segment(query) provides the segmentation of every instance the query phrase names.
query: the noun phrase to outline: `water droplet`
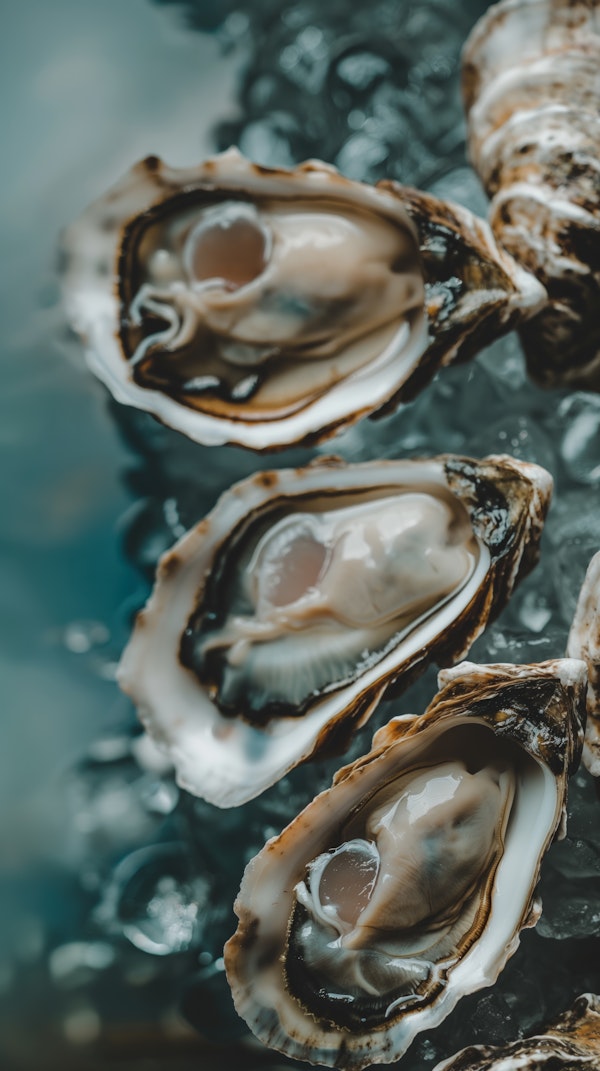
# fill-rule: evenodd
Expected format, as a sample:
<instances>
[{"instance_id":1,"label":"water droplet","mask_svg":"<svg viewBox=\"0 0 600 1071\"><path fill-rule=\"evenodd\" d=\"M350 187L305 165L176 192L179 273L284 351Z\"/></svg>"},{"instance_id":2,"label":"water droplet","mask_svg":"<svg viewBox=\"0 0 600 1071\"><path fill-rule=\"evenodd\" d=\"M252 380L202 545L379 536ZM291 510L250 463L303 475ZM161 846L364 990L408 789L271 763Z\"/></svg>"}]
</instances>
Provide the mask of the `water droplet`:
<instances>
[{"instance_id":1,"label":"water droplet","mask_svg":"<svg viewBox=\"0 0 600 1071\"><path fill-rule=\"evenodd\" d=\"M97 922L108 932L121 933L137 948L152 955L163 956L185 951L199 939L199 911L205 907L208 900L210 884L208 877L192 871L188 846L177 843L164 843L135 851L121 861L115 869L96 913Z\"/></svg>"},{"instance_id":2,"label":"water droplet","mask_svg":"<svg viewBox=\"0 0 600 1071\"><path fill-rule=\"evenodd\" d=\"M77 654L87 653L94 647L107 643L110 638L110 632L103 623L95 621L77 621L69 624L64 633L64 643L68 650Z\"/></svg>"}]
</instances>

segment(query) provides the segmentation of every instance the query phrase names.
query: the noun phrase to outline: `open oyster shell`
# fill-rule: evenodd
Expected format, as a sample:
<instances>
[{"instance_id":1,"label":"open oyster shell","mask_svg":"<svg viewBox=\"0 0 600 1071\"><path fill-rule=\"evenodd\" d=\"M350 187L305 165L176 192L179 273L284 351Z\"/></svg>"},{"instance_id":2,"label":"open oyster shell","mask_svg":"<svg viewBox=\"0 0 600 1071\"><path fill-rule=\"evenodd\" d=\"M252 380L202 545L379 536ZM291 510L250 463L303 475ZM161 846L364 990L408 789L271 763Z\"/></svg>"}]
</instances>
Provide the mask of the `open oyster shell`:
<instances>
[{"instance_id":1,"label":"open oyster shell","mask_svg":"<svg viewBox=\"0 0 600 1071\"><path fill-rule=\"evenodd\" d=\"M551 1071L596 1071L600 1064L600 997L589 992L578 997L573 1006L543 1032L537 1035L502 1046L470 1046L436 1066L432 1071Z\"/></svg>"},{"instance_id":2,"label":"open oyster shell","mask_svg":"<svg viewBox=\"0 0 600 1071\"><path fill-rule=\"evenodd\" d=\"M515 584L536 562L540 534L551 494L552 478L543 468L502 455L478 461L447 454L436 459L385 461L351 465L330 458L302 469L261 472L233 486L198 526L189 532L160 560L154 592L139 616L117 673L120 686L131 696L148 731L168 750L181 786L221 807L234 806L253 798L302 761L317 753L340 752L391 686L404 687L430 663L450 664L462 658L490 618L505 604Z\"/></svg>"},{"instance_id":3,"label":"open oyster shell","mask_svg":"<svg viewBox=\"0 0 600 1071\"><path fill-rule=\"evenodd\" d=\"M581 661L566 659L527 666L462 664L439 674L441 689L422 716L395 718L375 734L372 751L338 772L331 787L316 797L278 837L272 838L247 866L235 906L240 926L225 947L225 965L237 1010L261 1041L293 1057L347 1070L399 1059L419 1032L439 1025L463 995L493 983L519 942L520 931L540 917L534 896L543 854L564 825L567 778L579 761L585 705L586 667Z\"/></svg>"},{"instance_id":4,"label":"open oyster shell","mask_svg":"<svg viewBox=\"0 0 600 1071\"><path fill-rule=\"evenodd\" d=\"M347 180L327 164L309 160L290 172L253 165L233 149L190 169L173 170L154 157L143 160L65 232L63 243L65 305L72 324L85 341L89 365L120 401L146 410L194 440L208 444L236 443L259 451L323 439L362 417L416 394L441 365L464 355L537 310L545 296L542 286L497 247L488 226L466 210L388 182L375 187Z\"/></svg>"},{"instance_id":5,"label":"open oyster shell","mask_svg":"<svg viewBox=\"0 0 600 1071\"><path fill-rule=\"evenodd\" d=\"M463 50L463 82L471 159L492 199L489 218L498 241L546 286L549 297L549 306L522 328L522 337L531 374L542 384L600 389L600 330L597 313L600 300L600 263L597 252L600 234L600 7L585 0L503 0L484 13L469 37Z\"/></svg>"},{"instance_id":6,"label":"open oyster shell","mask_svg":"<svg viewBox=\"0 0 600 1071\"><path fill-rule=\"evenodd\" d=\"M584 659L588 667L589 680L587 694L587 718L585 740L583 751L583 763L594 777L600 777L600 551L591 560L580 592L574 618L570 629L567 647L567 656Z\"/></svg>"}]
</instances>

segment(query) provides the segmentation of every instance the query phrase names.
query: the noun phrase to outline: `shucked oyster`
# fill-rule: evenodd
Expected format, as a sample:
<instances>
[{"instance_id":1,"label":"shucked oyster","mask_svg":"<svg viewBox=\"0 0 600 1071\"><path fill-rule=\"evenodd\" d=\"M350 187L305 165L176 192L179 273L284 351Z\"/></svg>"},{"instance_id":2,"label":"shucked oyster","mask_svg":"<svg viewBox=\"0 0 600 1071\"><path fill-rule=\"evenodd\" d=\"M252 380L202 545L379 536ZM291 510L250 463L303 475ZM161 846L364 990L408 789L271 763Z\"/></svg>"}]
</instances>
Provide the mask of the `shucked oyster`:
<instances>
[{"instance_id":1,"label":"shucked oyster","mask_svg":"<svg viewBox=\"0 0 600 1071\"><path fill-rule=\"evenodd\" d=\"M453 1057L437 1065L433 1071L596 1071L600 1065L600 997L589 992L578 997L573 1007L540 1034L500 1046L469 1046Z\"/></svg>"},{"instance_id":2,"label":"shucked oyster","mask_svg":"<svg viewBox=\"0 0 600 1071\"><path fill-rule=\"evenodd\" d=\"M419 1032L439 1025L461 997L493 982L518 945L520 929L536 923L540 908L533 900L542 857L564 821L567 778L579 761L585 705L585 663L566 659L528 666L463 664L440 674L441 690L421 717L396 718L375 734L372 751L338 773L331 788L317 796L279 836L271 839L246 869L235 908L240 926L225 947L225 965L237 1010L261 1041L295 1058L348 1070L399 1059Z\"/></svg>"},{"instance_id":3,"label":"shucked oyster","mask_svg":"<svg viewBox=\"0 0 600 1071\"><path fill-rule=\"evenodd\" d=\"M539 284L496 247L488 227L465 210L390 183L376 188L347 180L327 165L309 160L294 171L272 170L249 163L234 149L189 170L171 170L154 157L141 162L66 232L63 245L66 304L72 323L85 339L90 365L120 401L143 408L195 440L209 444L237 443L259 450L323 438L364 415L416 393L441 365L471 352L483 339L506 329L536 309L545 295Z\"/></svg>"},{"instance_id":4,"label":"shucked oyster","mask_svg":"<svg viewBox=\"0 0 600 1071\"><path fill-rule=\"evenodd\" d=\"M181 785L219 806L234 806L257 795L298 763L324 748L339 751L392 684L403 686L432 660L447 664L459 659L508 597L516 580L533 565L552 486L550 474L537 466L502 456L476 461L451 455L430 460L392 461L350 465L330 460L295 471L262 472L234 486L206 519L184 536L160 562L155 589L136 626L119 668L119 683L132 697L146 726L170 751Z\"/></svg>"}]
</instances>

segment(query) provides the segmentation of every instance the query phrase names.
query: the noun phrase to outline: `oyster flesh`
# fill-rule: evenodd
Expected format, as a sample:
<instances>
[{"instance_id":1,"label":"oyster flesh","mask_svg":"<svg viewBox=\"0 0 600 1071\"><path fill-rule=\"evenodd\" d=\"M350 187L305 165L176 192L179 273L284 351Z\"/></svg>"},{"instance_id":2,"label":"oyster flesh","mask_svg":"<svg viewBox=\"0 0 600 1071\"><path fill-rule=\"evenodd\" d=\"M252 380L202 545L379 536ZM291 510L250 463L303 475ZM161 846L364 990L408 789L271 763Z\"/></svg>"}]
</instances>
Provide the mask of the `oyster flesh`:
<instances>
[{"instance_id":1,"label":"oyster flesh","mask_svg":"<svg viewBox=\"0 0 600 1071\"><path fill-rule=\"evenodd\" d=\"M588 568L579 596L575 614L569 634L567 649L568 656L583 659L588 667L589 680L587 696L587 721L582 760L589 772L596 777L600 777L600 551L593 556Z\"/></svg>"},{"instance_id":2,"label":"oyster flesh","mask_svg":"<svg viewBox=\"0 0 600 1071\"><path fill-rule=\"evenodd\" d=\"M521 332L531 374L543 384L600 390L600 329L597 312L600 302L600 114L600 7L596 0L501 0L478 21L463 49L463 88L469 128L470 157L492 199L489 217L497 240L546 286L549 298L548 307L524 326Z\"/></svg>"},{"instance_id":3,"label":"oyster flesh","mask_svg":"<svg viewBox=\"0 0 600 1071\"><path fill-rule=\"evenodd\" d=\"M348 180L326 164L310 160L292 171L259 168L232 149L192 169L172 170L152 156L139 164L65 232L63 244L65 302L70 320L85 341L89 363L119 401L144 409L192 439L207 444L237 443L259 451L322 439L364 416L416 393L440 367L537 310L545 295L542 287L495 244L490 228L467 211L392 183L374 187Z\"/></svg>"},{"instance_id":4,"label":"oyster flesh","mask_svg":"<svg viewBox=\"0 0 600 1071\"><path fill-rule=\"evenodd\" d=\"M154 591L139 617L117 673L121 687L131 696L148 731L169 750L181 786L219 806L235 806L259 794L297 764L317 753L341 751L390 686L404 687L433 660L448 665L462 658L487 622L506 603L514 585L534 564L553 481L541 467L500 455L478 461L449 454L435 459L386 461L350 465L328 458L303 469L261 472L233 486L198 526L188 532L160 561Z\"/></svg>"},{"instance_id":5,"label":"oyster flesh","mask_svg":"<svg viewBox=\"0 0 600 1071\"><path fill-rule=\"evenodd\" d=\"M395 718L374 735L372 751L338 772L331 787L320 794L247 865L235 907L240 926L225 947L225 965L237 1010L260 1040L292 1057L347 1070L399 1059L418 1033L440 1024L461 997L493 983L518 945L521 928L535 924L541 910L533 898L544 853L564 825L567 778L579 761L585 705L586 666L581 661L565 659L526 666L461 664L438 675L441 689L422 716Z\"/></svg>"},{"instance_id":6,"label":"oyster flesh","mask_svg":"<svg viewBox=\"0 0 600 1071\"><path fill-rule=\"evenodd\" d=\"M437 1065L432 1071L596 1071L600 1065L600 997L591 993L585 993L578 997L573 1006L542 1033L503 1046L469 1046L453 1057Z\"/></svg>"}]
</instances>

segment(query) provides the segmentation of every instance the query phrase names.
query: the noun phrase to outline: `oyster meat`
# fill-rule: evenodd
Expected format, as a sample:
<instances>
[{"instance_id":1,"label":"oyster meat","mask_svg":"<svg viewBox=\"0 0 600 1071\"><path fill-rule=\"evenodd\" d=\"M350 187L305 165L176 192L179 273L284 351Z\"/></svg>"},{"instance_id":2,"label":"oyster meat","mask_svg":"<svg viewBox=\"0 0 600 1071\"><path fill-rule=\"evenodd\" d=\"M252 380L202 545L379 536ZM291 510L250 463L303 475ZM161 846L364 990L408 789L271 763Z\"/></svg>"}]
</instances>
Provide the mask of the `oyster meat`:
<instances>
[{"instance_id":1,"label":"oyster meat","mask_svg":"<svg viewBox=\"0 0 600 1071\"><path fill-rule=\"evenodd\" d=\"M172 170L153 157L139 164L65 232L63 243L65 299L70 320L85 340L90 365L120 401L142 408L197 441L209 444L236 443L259 450L322 439L363 416L412 395L429 380L441 364L473 352L473 346L535 311L545 295L542 287L497 247L488 227L467 211L391 183L376 188L347 180L328 165L310 160L293 171L273 170L251 164L233 149L190 170Z\"/></svg>"},{"instance_id":2,"label":"oyster meat","mask_svg":"<svg viewBox=\"0 0 600 1071\"><path fill-rule=\"evenodd\" d=\"M583 751L583 763L593 776L600 777L600 551L592 557L579 596L575 614L569 634L567 652L570 657L583 659L588 667L589 682L587 696L587 718L585 740Z\"/></svg>"},{"instance_id":3,"label":"oyster meat","mask_svg":"<svg viewBox=\"0 0 600 1071\"><path fill-rule=\"evenodd\" d=\"M548 307L524 326L521 332L531 374L543 384L600 390L600 331L597 312L600 301L600 262L597 251L600 237L600 6L593 0L501 0L478 21L463 49L463 88L468 117L470 157L492 199L489 218L498 241L546 286L549 298Z\"/></svg>"},{"instance_id":4,"label":"oyster meat","mask_svg":"<svg viewBox=\"0 0 600 1071\"><path fill-rule=\"evenodd\" d=\"M544 853L564 825L567 779L580 760L587 669L582 661L565 659L527 666L462 664L439 674L441 690L421 717L397 717L375 734L372 751L337 773L331 788L318 795L278 837L273 837L247 866L235 906L240 926L225 947L225 965L237 1010L261 1041L295 1058L347 1070L399 1059L418 1033L440 1024L461 997L493 982L518 945L521 928L536 923L540 909L533 898Z\"/></svg>"},{"instance_id":5,"label":"oyster meat","mask_svg":"<svg viewBox=\"0 0 600 1071\"><path fill-rule=\"evenodd\" d=\"M259 794L301 761L325 750L339 752L390 686L403 687L433 659L445 665L462 658L487 621L507 600L515 582L533 565L553 482L545 469L504 456L477 461L450 455L430 460L393 461L348 465L331 458L303 469L262 472L233 486L205 519L160 560L155 590L140 615L117 672L121 686L133 699L146 727L169 751L182 786L220 806L235 806Z\"/></svg>"},{"instance_id":6,"label":"oyster meat","mask_svg":"<svg viewBox=\"0 0 600 1071\"><path fill-rule=\"evenodd\" d=\"M600 1065L600 997L591 993L585 993L578 997L573 1006L556 1021L540 1034L502 1046L470 1046L436 1066L432 1071L596 1071Z\"/></svg>"}]
</instances>

